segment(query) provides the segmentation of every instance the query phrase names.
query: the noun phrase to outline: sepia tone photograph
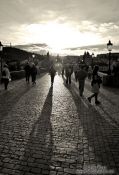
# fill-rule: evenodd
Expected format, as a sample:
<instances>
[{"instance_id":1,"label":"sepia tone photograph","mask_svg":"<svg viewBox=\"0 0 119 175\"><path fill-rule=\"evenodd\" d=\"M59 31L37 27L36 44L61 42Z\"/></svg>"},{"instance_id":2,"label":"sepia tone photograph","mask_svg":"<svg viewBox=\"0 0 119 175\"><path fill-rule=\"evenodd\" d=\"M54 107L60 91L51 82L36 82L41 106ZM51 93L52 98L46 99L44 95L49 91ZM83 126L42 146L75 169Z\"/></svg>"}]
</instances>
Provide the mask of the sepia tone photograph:
<instances>
[{"instance_id":1,"label":"sepia tone photograph","mask_svg":"<svg viewBox=\"0 0 119 175\"><path fill-rule=\"evenodd\" d=\"M23 0L0 0L0 175L119 175L119 0Z\"/></svg>"}]
</instances>

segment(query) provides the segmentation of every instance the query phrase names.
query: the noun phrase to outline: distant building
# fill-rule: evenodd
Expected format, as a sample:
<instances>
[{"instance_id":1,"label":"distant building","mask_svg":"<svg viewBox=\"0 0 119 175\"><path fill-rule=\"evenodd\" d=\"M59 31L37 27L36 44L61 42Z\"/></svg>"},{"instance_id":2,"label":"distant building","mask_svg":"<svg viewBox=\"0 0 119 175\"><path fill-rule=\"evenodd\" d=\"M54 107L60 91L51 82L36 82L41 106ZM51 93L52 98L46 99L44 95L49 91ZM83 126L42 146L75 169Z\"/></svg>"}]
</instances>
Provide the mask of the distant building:
<instances>
[{"instance_id":1,"label":"distant building","mask_svg":"<svg viewBox=\"0 0 119 175\"><path fill-rule=\"evenodd\" d=\"M69 56L65 56L63 59L64 64L68 64L67 63L71 64L75 64L79 62L79 56L75 56L71 55Z\"/></svg>"},{"instance_id":2,"label":"distant building","mask_svg":"<svg viewBox=\"0 0 119 175\"><path fill-rule=\"evenodd\" d=\"M107 54L99 54L97 55L97 59L98 61L102 61L107 62L109 57L109 56L108 52ZM111 53L111 59L115 61L119 59L119 53Z\"/></svg>"}]
</instances>

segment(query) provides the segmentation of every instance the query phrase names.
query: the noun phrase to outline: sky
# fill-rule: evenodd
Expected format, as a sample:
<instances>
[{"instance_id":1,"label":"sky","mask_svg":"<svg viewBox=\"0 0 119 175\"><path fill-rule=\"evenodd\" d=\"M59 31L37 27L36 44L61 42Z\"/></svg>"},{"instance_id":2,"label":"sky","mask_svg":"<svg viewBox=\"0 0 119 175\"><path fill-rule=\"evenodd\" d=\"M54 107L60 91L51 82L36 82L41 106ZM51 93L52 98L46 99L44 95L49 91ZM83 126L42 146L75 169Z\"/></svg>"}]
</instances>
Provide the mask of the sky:
<instances>
[{"instance_id":1,"label":"sky","mask_svg":"<svg viewBox=\"0 0 119 175\"><path fill-rule=\"evenodd\" d=\"M104 44L106 48L103 48L102 52L107 52L106 44L110 39L114 46L119 45L119 14L118 10L119 4L119 0L0 0L0 40L3 44L22 45L35 44L39 43L45 45L47 50L49 49L51 52L58 53L68 52L70 53L74 52L79 55L81 50L80 48L86 46L92 46L92 52L101 52L100 48L93 49L95 45L100 45ZM41 49L41 45L39 48L37 44L37 49ZM118 47L116 47L117 50L114 49L113 51L118 51Z\"/></svg>"}]
</instances>

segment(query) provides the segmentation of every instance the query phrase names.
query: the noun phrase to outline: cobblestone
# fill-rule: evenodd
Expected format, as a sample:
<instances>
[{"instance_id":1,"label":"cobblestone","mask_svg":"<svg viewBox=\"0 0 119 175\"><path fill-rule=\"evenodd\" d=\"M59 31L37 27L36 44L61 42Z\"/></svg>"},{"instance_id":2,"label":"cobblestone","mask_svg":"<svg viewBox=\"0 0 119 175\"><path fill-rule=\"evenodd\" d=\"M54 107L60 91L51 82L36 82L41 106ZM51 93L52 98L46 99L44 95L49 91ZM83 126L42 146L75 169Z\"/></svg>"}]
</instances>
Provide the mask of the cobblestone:
<instances>
[{"instance_id":1,"label":"cobblestone","mask_svg":"<svg viewBox=\"0 0 119 175\"><path fill-rule=\"evenodd\" d=\"M66 86L61 76L56 76L53 89L50 86L50 76L45 75L38 79L37 80L37 84L34 86L26 84L24 79L13 82L9 85L8 91L4 91L0 86L0 175L41 175L43 174L54 175L118 175L119 173L119 145L118 147L119 139L119 106L118 102L119 98L119 91L108 88L107 89L102 87L100 98L102 102L100 106L90 105L86 99L90 93L90 82L86 80L86 85L83 98L79 98L78 85L73 79L71 86Z\"/></svg>"}]
</instances>

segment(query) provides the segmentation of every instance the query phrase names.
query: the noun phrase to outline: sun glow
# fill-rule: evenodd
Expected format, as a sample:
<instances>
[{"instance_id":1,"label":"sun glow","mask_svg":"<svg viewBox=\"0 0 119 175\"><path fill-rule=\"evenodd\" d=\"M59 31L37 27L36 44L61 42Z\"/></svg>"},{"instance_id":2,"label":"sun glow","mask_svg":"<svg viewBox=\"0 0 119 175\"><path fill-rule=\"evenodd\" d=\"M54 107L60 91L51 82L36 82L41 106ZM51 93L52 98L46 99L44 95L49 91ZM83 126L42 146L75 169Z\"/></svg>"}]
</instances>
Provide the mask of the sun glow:
<instances>
[{"instance_id":1,"label":"sun glow","mask_svg":"<svg viewBox=\"0 0 119 175\"><path fill-rule=\"evenodd\" d=\"M72 26L68 24L62 24L54 22L47 22L49 23L33 24L27 25L25 31L27 31L27 33L25 33L25 39L26 39L28 43L45 43L51 48L52 52L57 53L61 53L64 48L80 47L81 46L88 45L92 45L98 42L99 42L99 35L98 37L95 33L89 32L82 32L73 26Z\"/></svg>"}]
</instances>

